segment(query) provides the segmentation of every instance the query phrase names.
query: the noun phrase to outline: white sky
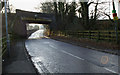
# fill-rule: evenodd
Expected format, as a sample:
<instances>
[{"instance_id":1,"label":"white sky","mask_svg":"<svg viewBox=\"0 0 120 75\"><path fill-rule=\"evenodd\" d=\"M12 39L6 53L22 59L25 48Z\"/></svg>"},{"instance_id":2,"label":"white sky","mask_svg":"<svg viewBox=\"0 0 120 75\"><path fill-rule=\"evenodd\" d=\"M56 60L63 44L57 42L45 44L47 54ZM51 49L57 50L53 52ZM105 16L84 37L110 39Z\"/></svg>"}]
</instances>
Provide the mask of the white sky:
<instances>
[{"instance_id":1,"label":"white sky","mask_svg":"<svg viewBox=\"0 0 120 75\"><path fill-rule=\"evenodd\" d=\"M40 2L46 1L45 0L9 0L10 4L12 4L16 9L27 10L27 11L40 12L34 8L37 7L40 4ZM112 14L112 2L111 5L110 5L111 7L110 7L111 9L110 9L111 14ZM112 1L112 0L100 0L100 1ZM116 6L116 9L118 13L118 7ZM117 1L119 0L115 0L115 2L119 3ZM118 4L115 4L118 5ZM109 12L109 9L108 9ZM92 8L92 7L90 9ZM49 0L50 1L50 0ZM108 6L108 5L107 5ZM120 15L120 14L119 15ZM112 16L112 15L111 16Z\"/></svg>"},{"instance_id":2,"label":"white sky","mask_svg":"<svg viewBox=\"0 0 120 75\"><path fill-rule=\"evenodd\" d=\"M10 6L11 4L17 9L22 9L23 10L34 11L34 12L39 11L34 8L37 7L40 3L45 2L52 2L54 0L9 0ZM66 0L69 2L74 1L74 0ZM82 1L87 1L85 0L80 0ZM61 0L59 1L63 1L65 0ZM79 0L75 0L77 1L79 1Z\"/></svg>"},{"instance_id":3,"label":"white sky","mask_svg":"<svg viewBox=\"0 0 120 75\"><path fill-rule=\"evenodd\" d=\"M38 25L41 29L43 26L43 24L36 24L32 23L28 25L33 26Z\"/></svg>"},{"instance_id":4,"label":"white sky","mask_svg":"<svg viewBox=\"0 0 120 75\"><path fill-rule=\"evenodd\" d=\"M40 4L40 0L9 0L9 3L13 5L16 9L20 9L29 11L33 11L36 12L38 10L35 10L35 6L36 7Z\"/></svg>"},{"instance_id":5,"label":"white sky","mask_svg":"<svg viewBox=\"0 0 120 75\"><path fill-rule=\"evenodd\" d=\"M15 8L25 10L32 11L36 11L35 8L36 7L40 4L40 2L46 1L44 0L9 0L10 4L12 4ZM103 1L110 1L108 0L100 0Z\"/></svg>"}]
</instances>

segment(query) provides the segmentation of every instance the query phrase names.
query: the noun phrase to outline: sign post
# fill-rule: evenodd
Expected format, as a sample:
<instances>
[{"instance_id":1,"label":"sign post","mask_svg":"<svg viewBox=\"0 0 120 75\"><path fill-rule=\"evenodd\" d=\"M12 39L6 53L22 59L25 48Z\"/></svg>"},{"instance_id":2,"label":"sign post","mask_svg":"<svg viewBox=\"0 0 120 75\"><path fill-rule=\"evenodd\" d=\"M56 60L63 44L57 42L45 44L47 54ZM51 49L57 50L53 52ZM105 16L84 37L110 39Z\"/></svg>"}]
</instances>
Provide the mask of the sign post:
<instances>
[{"instance_id":1,"label":"sign post","mask_svg":"<svg viewBox=\"0 0 120 75\"><path fill-rule=\"evenodd\" d=\"M6 32L7 44L8 55L9 57L10 47L10 42L9 38L8 29L7 16L7 2L8 1L4 0L5 2L4 1L5 5L5 20L6 28Z\"/></svg>"},{"instance_id":2,"label":"sign post","mask_svg":"<svg viewBox=\"0 0 120 75\"><path fill-rule=\"evenodd\" d=\"M115 5L114 0L112 0L113 8L112 12L113 14L113 19L115 24L115 28L116 38L116 42L118 45L118 31L117 33L118 27L118 20L117 22L118 19L117 14L115 9Z\"/></svg>"}]
</instances>

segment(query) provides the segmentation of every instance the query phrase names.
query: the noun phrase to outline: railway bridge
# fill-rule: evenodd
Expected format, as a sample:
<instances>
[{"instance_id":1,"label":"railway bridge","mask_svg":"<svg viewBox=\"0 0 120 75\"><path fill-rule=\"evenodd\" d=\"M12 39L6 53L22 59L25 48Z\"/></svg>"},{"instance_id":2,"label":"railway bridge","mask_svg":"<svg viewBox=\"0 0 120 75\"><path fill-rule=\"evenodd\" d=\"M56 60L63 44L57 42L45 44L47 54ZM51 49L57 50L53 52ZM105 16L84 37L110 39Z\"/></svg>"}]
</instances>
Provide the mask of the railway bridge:
<instances>
[{"instance_id":1,"label":"railway bridge","mask_svg":"<svg viewBox=\"0 0 120 75\"><path fill-rule=\"evenodd\" d=\"M26 37L30 34L27 34L27 28L26 24L32 23L39 24L47 24L50 26L48 27L53 27L55 24L55 18L54 14L41 13L35 12L25 11L17 9L16 12L15 16L14 17L15 22L13 27L12 27L14 32L20 36L25 37Z\"/></svg>"}]
</instances>

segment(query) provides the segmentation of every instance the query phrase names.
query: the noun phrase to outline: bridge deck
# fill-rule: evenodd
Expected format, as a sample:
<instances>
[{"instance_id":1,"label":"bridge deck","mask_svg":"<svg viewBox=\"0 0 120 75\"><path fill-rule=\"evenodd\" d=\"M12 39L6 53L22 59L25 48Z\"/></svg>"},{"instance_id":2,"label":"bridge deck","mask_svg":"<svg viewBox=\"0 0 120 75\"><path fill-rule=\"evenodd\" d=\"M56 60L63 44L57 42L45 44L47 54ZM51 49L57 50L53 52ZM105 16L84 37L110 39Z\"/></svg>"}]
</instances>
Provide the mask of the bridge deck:
<instances>
[{"instance_id":1,"label":"bridge deck","mask_svg":"<svg viewBox=\"0 0 120 75\"><path fill-rule=\"evenodd\" d=\"M30 23L37 23L48 24L52 22L53 21L49 19L39 18L38 19L32 18L22 18L22 20L27 22Z\"/></svg>"}]
</instances>

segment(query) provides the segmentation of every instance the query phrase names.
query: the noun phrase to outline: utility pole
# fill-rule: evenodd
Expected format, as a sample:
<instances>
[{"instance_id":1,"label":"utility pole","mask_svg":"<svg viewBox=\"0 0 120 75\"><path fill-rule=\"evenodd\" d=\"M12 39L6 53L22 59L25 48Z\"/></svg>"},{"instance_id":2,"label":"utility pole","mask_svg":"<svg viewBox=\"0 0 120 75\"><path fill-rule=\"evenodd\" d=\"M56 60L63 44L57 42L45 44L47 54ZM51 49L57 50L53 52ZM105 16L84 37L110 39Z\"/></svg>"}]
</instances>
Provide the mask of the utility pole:
<instances>
[{"instance_id":1,"label":"utility pole","mask_svg":"<svg viewBox=\"0 0 120 75\"><path fill-rule=\"evenodd\" d=\"M4 0L5 2L4 1L5 5L5 20L6 28L6 32L7 44L8 55L9 57L10 49L10 42L9 38L8 29L7 16L7 2L8 1Z\"/></svg>"},{"instance_id":2,"label":"utility pole","mask_svg":"<svg viewBox=\"0 0 120 75\"><path fill-rule=\"evenodd\" d=\"M115 28L116 38L116 42L118 45L118 30L117 32L118 28L118 20L117 22L118 19L117 14L115 9L115 5L114 0L112 0L113 8L113 12L112 10L113 15L113 19L115 24Z\"/></svg>"}]
</instances>

